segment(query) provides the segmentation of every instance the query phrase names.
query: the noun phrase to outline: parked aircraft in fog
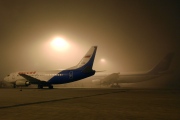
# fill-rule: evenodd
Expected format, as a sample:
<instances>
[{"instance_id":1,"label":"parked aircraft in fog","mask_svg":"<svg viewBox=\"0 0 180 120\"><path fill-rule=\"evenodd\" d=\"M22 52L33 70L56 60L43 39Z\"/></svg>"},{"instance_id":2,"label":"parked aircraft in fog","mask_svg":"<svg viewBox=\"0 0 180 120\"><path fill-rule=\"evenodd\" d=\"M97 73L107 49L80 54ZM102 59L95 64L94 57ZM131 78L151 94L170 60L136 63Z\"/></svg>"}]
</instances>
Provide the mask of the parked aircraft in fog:
<instances>
[{"instance_id":1,"label":"parked aircraft in fog","mask_svg":"<svg viewBox=\"0 0 180 120\"><path fill-rule=\"evenodd\" d=\"M51 90L53 87L52 83L53 84L59 84L68 83L83 79L94 75L96 71L92 69L96 53L97 47L98 46L92 46L82 59L76 66L64 70L60 70L42 71L31 71L27 72L25 71L15 72L8 75L4 78L4 81L11 83L15 86L13 87L20 86L28 86L31 84L38 84L38 88L42 90L43 86L48 86Z\"/></svg>"},{"instance_id":2,"label":"parked aircraft in fog","mask_svg":"<svg viewBox=\"0 0 180 120\"><path fill-rule=\"evenodd\" d=\"M111 85L111 87L120 87L119 84L120 83L133 83L140 82L151 79L159 77L169 72L168 70L173 57L173 55L174 54L170 53L164 57L154 68L147 72L139 74L123 74L125 75L118 73L113 73L103 78L101 77L103 76L99 76L102 78L93 80L91 81L94 83L104 85Z\"/></svg>"}]
</instances>

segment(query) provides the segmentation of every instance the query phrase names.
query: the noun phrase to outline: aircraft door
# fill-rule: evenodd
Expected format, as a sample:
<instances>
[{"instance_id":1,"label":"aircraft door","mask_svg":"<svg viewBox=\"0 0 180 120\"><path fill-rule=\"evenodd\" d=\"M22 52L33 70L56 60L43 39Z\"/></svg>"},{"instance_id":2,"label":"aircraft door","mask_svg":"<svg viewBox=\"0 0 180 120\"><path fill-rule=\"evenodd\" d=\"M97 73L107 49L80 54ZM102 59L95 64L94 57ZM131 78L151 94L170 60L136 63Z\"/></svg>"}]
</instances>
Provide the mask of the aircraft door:
<instances>
[{"instance_id":1,"label":"aircraft door","mask_svg":"<svg viewBox=\"0 0 180 120\"><path fill-rule=\"evenodd\" d=\"M70 71L69 74L69 79L73 79L73 71Z\"/></svg>"}]
</instances>

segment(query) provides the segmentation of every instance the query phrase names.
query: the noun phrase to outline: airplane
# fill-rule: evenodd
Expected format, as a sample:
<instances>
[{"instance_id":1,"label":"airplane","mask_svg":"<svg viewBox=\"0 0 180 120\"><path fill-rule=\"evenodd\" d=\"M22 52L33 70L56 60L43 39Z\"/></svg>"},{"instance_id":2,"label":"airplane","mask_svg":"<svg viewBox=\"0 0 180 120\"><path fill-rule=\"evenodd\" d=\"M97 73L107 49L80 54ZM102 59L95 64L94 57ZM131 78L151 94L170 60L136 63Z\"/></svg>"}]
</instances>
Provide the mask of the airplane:
<instances>
[{"instance_id":1,"label":"airplane","mask_svg":"<svg viewBox=\"0 0 180 120\"><path fill-rule=\"evenodd\" d=\"M22 87L23 86L28 86L32 84L36 84L38 85L38 89L43 89L44 86L48 86L50 88L48 89L53 89L53 84L61 84L68 83L83 79L94 75L96 71L92 69L96 53L97 47L98 46L92 46L89 50L77 65L64 70L60 70L42 71L25 71L15 72L11 73L4 78L4 81L13 84L14 89L15 88L18 86Z\"/></svg>"},{"instance_id":2,"label":"airplane","mask_svg":"<svg viewBox=\"0 0 180 120\"><path fill-rule=\"evenodd\" d=\"M99 76L102 78L97 78L91 81L95 84L104 85L111 85L112 88L120 88L119 83L135 83L144 81L156 78L168 73L170 73L170 71L168 70L173 57L173 53L170 53L168 54L153 68L147 72L142 73L138 74L126 74L114 73L107 75L103 78L102 77L103 75Z\"/></svg>"}]
</instances>

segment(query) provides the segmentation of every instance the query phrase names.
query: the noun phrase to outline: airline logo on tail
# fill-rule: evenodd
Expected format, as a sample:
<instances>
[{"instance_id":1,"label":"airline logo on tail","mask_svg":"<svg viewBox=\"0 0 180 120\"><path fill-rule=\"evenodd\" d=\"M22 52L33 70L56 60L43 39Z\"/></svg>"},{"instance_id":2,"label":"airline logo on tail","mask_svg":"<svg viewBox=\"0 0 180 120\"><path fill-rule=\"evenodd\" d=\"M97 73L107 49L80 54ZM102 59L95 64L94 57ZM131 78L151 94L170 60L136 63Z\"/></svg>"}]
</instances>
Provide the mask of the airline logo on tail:
<instances>
[{"instance_id":1,"label":"airline logo on tail","mask_svg":"<svg viewBox=\"0 0 180 120\"><path fill-rule=\"evenodd\" d=\"M97 46L95 46L91 47L91 48L85 55L81 60L74 68L88 67L86 66L88 66L92 68L93 66L93 64L96 52L97 48Z\"/></svg>"},{"instance_id":2,"label":"airline logo on tail","mask_svg":"<svg viewBox=\"0 0 180 120\"><path fill-rule=\"evenodd\" d=\"M90 58L91 56L92 55L88 55L83 58Z\"/></svg>"}]
</instances>

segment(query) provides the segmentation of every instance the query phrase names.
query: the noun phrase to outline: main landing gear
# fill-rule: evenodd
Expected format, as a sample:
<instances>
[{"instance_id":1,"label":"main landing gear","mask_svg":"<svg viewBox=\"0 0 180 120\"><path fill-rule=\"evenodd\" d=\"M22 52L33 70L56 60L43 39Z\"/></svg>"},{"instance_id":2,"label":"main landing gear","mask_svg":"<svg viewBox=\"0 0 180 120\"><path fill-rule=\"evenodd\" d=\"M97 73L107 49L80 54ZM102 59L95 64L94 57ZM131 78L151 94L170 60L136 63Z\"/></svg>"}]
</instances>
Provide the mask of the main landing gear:
<instances>
[{"instance_id":1,"label":"main landing gear","mask_svg":"<svg viewBox=\"0 0 180 120\"><path fill-rule=\"evenodd\" d=\"M117 82L116 84L112 84L111 87L112 88L120 88L120 86Z\"/></svg>"},{"instance_id":2,"label":"main landing gear","mask_svg":"<svg viewBox=\"0 0 180 120\"><path fill-rule=\"evenodd\" d=\"M48 89L53 89L53 86L51 85L47 86L50 88Z\"/></svg>"},{"instance_id":3,"label":"main landing gear","mask_svg":"<svg viewBox=\"0 0 180 120\"><path fill-rule=\"evenodd\" d=\"M43 85L42 84L38 84L38 89L43 89Z\"/></svg>"},{"instance_id":4,"label":"main landing gear","mask_svg":"<svg viewBox=\"0 0 180 120\"><path fill-rule=\"evenodd\" d=\"M53 85L49 84L49 85L38 84L38 89L43 89L44 86L48 86L50 88L48 89L53 89Z\"/></svg>"},{"instance_id":5,"label":"main landing gear","mask_svg":"<svg viewBox=\"0 0 180 120\"><path fill-rule=\"evenodd\" d=\"M14 88L16 88L16 84L14 82L13 87Z\"/></svg>"}]
</instances>

